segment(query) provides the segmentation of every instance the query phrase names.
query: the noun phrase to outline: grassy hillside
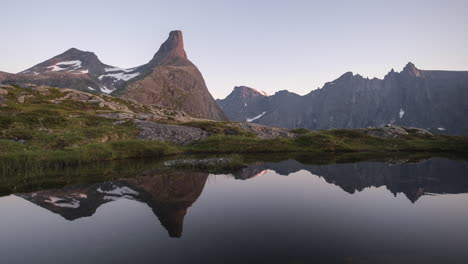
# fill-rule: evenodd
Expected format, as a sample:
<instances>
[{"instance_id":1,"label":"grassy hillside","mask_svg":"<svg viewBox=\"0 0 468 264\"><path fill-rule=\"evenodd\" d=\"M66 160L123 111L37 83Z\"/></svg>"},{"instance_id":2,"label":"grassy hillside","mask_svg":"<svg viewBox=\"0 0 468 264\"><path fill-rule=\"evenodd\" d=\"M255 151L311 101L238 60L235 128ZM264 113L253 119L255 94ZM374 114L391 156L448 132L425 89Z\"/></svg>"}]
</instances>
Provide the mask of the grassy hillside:
<instances>
[{"instance_id":1,"label":"grassy hillside","mask_svg":"<svg viewBox=\"0 0 468 264\"><path fill-rule=\"evenodd\" d=\"M158 110L108 96L77 93L66 90L36 87L27 88L0 86L0 166L3 171L13 171L19 168L50 167L57 167L107 160L148 157L159 157L182 153L265 153L296 152L319 153L344 152L367 152L371 153L408 151L414 152L468 153L468 138L438 135L429 137L420 135L415 132L399 138L381 138L368 135L361 130L343 130L310 131L302 129L289 131L296 136L287 138L259 139L254 133L240 129L235 123L194 120L187 121L176 117L180 114L165 110ZM214 134L206 139L184 146L158 141L145 141L137 139L138 130L132 120L117 120L98 116L111 113L122 113L140 115L152 115L161 122L199 128Z\"/></svg>"}]
</instances>

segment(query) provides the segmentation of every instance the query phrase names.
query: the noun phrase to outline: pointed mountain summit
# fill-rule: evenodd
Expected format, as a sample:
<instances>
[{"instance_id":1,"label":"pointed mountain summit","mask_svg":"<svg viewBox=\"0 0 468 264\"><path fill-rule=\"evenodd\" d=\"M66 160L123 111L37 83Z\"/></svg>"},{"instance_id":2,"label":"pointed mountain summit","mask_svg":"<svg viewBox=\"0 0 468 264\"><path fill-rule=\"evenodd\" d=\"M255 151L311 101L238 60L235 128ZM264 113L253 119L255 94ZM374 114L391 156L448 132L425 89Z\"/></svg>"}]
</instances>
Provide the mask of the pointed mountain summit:
<instances>
[{"instance_id":1,"label":"pointed mountain summit","mask_svg":"<svg viewBox=\"0 0 468 264\"><path fill-rule=\"evenodd\" d=\"M420 77L422 72L417 68L416 67L412 62L408 62L408 63L403 69L401 73L412 76L416 77Z\"/></svg>"},{"instance_id":2,"label":"pointed mountain summit","mask_svg":"<svg viewBox=\"0 0 468 264\"><path fill-rule=\"evenodd\" d=\"M181 31L178 30L170 32L169 37L161 46L157 53L155 54L153 58L148 64L152 66L175 65L184 64L189 62L184 47L183 35Z\"/></svg>"},{"instance_id":3,"label":"pointed mountain summit","mask_svg":"<svg viewBox=\"0 0 468 264\"><path fill-rule=\"evenodd\" d=\"M130 81L120 90L116 92L117 96L145 104L157 105L184 111L193 117L216 120L228 120L207 89L203 76L196 66L188 59L184 47L183 36L181 31L171 31L169 36L149 63L138 68L140 72L142 72L141 76Z\"/></svg>"}]
</instances>

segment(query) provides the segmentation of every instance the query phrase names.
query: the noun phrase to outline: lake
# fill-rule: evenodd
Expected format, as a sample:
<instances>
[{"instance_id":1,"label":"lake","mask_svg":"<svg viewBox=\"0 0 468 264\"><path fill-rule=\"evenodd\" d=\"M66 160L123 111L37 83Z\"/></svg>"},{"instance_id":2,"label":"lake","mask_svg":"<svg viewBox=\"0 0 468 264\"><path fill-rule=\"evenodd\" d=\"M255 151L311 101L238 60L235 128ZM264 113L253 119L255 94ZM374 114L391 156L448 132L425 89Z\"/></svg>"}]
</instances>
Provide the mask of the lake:
<instances>
[{"instance_id":1,"label":"lake","mask_svg":"<svg viewBox=\"0 0 468 264\"><path fill-rule=\"evenodd\" d=\"M82 182L30 192L11 193L0 198L0 263L269 263L468 263L468 162L437 158L404 164L400 161L347 163L326 165L306 164L292 159L275 162L258 162L239 170L223 174L213 174L205 172L144 170L131 177L107 179L101 182Z\"/></svg>"}]
</instances>

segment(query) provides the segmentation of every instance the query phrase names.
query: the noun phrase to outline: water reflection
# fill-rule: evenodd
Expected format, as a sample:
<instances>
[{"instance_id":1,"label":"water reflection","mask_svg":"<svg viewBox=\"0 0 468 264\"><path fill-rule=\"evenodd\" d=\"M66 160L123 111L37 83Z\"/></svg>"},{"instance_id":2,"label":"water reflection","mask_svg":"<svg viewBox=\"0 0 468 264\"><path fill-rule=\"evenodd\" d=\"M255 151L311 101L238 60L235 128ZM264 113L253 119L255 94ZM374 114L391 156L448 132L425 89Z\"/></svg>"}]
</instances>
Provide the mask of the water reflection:
<instances>
[{"instance_id":1,"label":"water reflection","mask_svg":"<svg viewBox=\"0 0 468 264\"><path fill-rule=\"evenodd\" d=\"M468 193L468 162L463 162L438 158L436 158L415 163L405 163L363 162L343 164L321 165L307 165L294 160L290 160L274 163L264 163L247 167L233 174L236 178L245 180L254 177L265 174L266 170L274 170L277 174L286 176L301 170L306 170L313 174L324 178L327 182L338 186L343 190L351 194L358 192L370 187L379 187L384 186L395 196L399 193L404 193L409 200L414 203L423 195Z\"/></svg>"},{"instance_id":2,"label":"water reflection","mask_svg":"<svg viewBox=\"0 0 468 264\"><path fill-rule=\"evenodd\" d=\"M68 220L72 221L84 217L92 216L101 205L124 198L145 203L151 208L161 223L167 230L170 237L180 237L182 234L184 218L188 209L198 198L202 192L209 173L171 172L162 174L149 175L109 182L100 183L88 185L78 185L68 186L61 189L49 190L25 194L18 194L18 196L61 216Z\"/></svg>"},{"instance_id":3,"label":"water reflection","mask_svg":"<svg viewBox=\"0 0 468 264\"><path fill-rule=\"evenodd\" d=\"M82 184L67 186L63 188L16 195L24 199L63 217L68 220L72 221L80 218L93 216L101 205L122 199L133 200L147 204L171 237L182 237L184 219L189 208L195 203L202 193L208 178L210 174L201 172L172 172L148 171L136 177L93 184ZM295 160L288 160L280 162L255 164L232 173L231 177L241 180L247 180L258 177L273 171L277 174L287 176L293 173L304 170L311 173L310 177L317 176L324 179L327 183L338 186L344 191L351 194L363 191L365 188L385 186L395 197L398 193L402 193L413 203L417 202L420 197L424 195L468 193L468 163L443 159L432 159L420 163L400 164L394 164L378 162L365 162L345 164L323 165L311 165L303 164Z\"/></svg>"}]
</instances>

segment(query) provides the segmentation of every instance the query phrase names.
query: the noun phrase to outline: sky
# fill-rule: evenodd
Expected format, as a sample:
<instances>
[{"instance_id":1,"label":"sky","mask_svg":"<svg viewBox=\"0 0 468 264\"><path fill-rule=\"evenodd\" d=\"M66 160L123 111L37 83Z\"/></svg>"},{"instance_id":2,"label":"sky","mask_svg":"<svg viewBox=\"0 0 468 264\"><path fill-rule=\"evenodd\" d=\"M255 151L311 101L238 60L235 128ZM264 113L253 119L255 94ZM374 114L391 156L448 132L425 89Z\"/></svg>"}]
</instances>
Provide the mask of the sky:
<instances>
[{"instance_id":1,"label":"sky","mask_svg":"<svg viewBox=\"0 0 468 264\"><path fill-rule=\"evenodd\" d=\"M304 95L349 71L369 78L376 77L381 78L392 69L399 71L410 61L421 69L468 70L468 0L387 1L373 0L336 1L290 0L200 0L196 1L138 0L83 0L79 1L59 0L25 0L1 1L0 51L0 71L19 72L61 53L72 47L93 52L106 64L128 68L147 63L167 38L170 30L183 30L186 51L190 60L195 63L203 74L209 90L215 98L225 98L235 86L245 85L272 94L280 90L287 90Z\"/></svg>"}]
</instances>

